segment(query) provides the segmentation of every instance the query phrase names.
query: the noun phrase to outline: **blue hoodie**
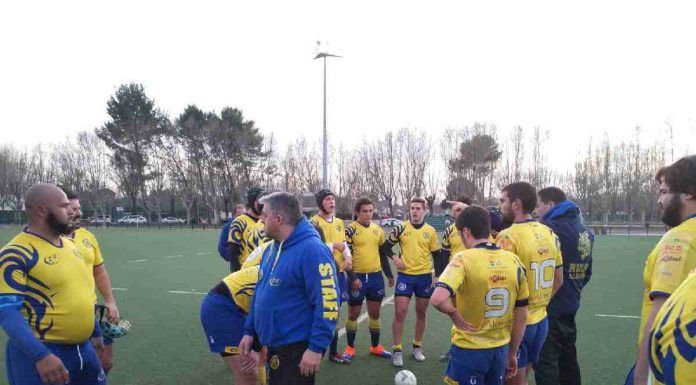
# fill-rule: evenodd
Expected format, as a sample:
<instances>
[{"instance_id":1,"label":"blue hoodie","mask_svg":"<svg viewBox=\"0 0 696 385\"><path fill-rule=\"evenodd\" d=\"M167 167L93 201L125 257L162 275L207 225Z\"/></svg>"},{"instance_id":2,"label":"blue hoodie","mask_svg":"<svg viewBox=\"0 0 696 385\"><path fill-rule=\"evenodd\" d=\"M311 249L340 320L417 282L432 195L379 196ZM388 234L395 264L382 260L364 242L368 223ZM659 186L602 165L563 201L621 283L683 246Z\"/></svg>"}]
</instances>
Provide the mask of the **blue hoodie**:
<instances>
[{"instance_id":1,"label":"blue hoodie","mask_svg":"<svg viewBox=\"0 0 696 385\"><path fill-rule=\"evenodd\" d=\"M220 233L218 245L218 250L219 254L225 261L229 262L230 257L229 246L229 236L231 224L234 220L228 219L225 223Z\"/></svg>"},{"instance_id":2,"label":"blue hoodie","mask_svg":"<svg viewBox=\"0 0 696 385\"><path fill-rule=\"evenodd\" d=\"M265 250L260 267L259 278L245 325L245 335L257 336L262 345L274 348L298 342L309 341L308 349L314 352L323 353L332 340L339 312L337 290L336 269L331 251L320 239L319 235L306 218L302 217L289 237L282 244L275 241Z\"/></svg>"},{"instance_id":3,"label":"blue hoodie","mask_svg":"<svg viewBox=\"0 0 696 385\"><path fill-rule=\"evenodd\" d=\"M548 313L550 317L559 317L575 315L580 306L581 291L591 278L592 272L592 252L594 241L594 234L584 226L581 220L579 208L574 202L567 200L557 204L543 216L542 223L550 227L559 237L564 266L563 265L564 283L551 300L547 308Z\"/></svg>"}]
</instances>

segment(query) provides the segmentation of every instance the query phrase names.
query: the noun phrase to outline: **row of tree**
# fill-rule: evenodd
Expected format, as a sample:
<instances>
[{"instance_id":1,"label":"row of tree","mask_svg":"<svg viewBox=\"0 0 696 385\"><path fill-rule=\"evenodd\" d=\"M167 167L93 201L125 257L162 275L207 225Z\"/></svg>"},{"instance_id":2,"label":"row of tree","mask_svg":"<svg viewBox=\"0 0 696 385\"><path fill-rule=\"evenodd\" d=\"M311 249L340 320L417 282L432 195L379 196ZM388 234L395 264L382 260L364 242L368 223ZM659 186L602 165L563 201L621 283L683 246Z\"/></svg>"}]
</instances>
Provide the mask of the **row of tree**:
<instances>
[{"instance_id":1,"label":"row of tree","mask_svg":"<svg viewBox=\"0 0 696 385\"><path fill-rule=\"evenodd\" d=\"M91 132L83 132L61 143L43 143L29 149L8 145L0 146L0 206L14 211L17 220L23 204L22 195L31 184L41 181L55 182L77 191L87 207L95 212L111 213L118 198L128 198L131 213L141 212L152 220L182 208L188 220L200 216L214 222L230 211L234 203L241 201L245 190L253 185L300 194L314 192L321 187L321 160L318 143L301 137L281 148L272 135L263 135L252 120L247 120L239 109L227 107L216 113L191 105L173 119L162 112L139 84L121 85L107 103L108 122ZM574 170L562 174L548 165L549 134L536 127L530 130L515 126L510 136L501 140L494 125L476 123L472 126L445 130L438 140L418 128L391 130L354 148L332 148L330 163L331 187L339 197L339 212L349 213L352 201L365 195L378 201L389 215L413 196L426 196L431 206L440 198L467 195L480 203L494 204L500 188L513 181L526 180L539 187L557 185L580 203L589 218L595 220L656 220L659 214L655 203L656 191L653 174L667 162L668 149L665 141L642 145L639 128L631 141L612 143L607 137L598 145L592 142L576 162Z\"/></svg>"}]
</instances>

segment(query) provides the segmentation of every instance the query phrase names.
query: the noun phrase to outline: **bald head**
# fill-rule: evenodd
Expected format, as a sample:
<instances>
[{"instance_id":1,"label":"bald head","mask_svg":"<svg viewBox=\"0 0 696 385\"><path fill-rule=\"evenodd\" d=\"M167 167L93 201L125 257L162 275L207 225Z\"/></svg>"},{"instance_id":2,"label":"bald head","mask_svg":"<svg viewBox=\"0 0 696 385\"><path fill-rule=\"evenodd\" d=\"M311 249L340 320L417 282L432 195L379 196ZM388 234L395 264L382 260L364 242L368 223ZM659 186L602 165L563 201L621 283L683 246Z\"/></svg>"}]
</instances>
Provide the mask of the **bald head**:
<instances>
[{"instance_id":1,"label":"bald head","mask_svg":"<svg viewBox=\"0 0 696 385\"><path fill-rule=\"evenodd\" d=\"M57 235L62 234L69 234L74 230L71 221L73 213L70 207L70 202L63 190L54 184L46 183L39 183L30 187L25 194L25 205L28 216L30 227L38 227Z\"/></svg>"},{"instance_id":2,"label":"bald head","mask_svg":"<svg viewBox=\"0 0 696 385\"><path fill-rule=\"evenodd\" d=\"M56 185L48 183L37 183L29 188L24 196L25 206L28 209L35 206L48 206L68 199L63 190Z\"/></svg>"}]
</instances>

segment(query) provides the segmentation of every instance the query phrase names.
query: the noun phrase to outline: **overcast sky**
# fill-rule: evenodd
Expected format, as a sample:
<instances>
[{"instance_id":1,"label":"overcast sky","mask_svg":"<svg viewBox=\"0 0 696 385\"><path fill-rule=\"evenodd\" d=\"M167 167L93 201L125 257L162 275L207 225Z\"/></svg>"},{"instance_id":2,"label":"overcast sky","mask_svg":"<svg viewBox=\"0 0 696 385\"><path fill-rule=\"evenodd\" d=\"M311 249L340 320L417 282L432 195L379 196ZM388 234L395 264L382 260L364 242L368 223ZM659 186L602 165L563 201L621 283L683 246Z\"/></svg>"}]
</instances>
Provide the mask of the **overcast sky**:
<instances>
[{"instance_id":1,"label":"overcast sky","mask_svg":"<svg viewBox=\"0 0 696 385\"><path fill-rule=\"evenodd\" d=\"M345 58L329 62L329 125L332 141L351 147L388 130L405 126L425 128L435 135L445 128L469 125L477 121L497 124L503 138L514 124L550 130L549 156L553 164L565 169L590 136L600 138L606 130L616 139L631 139L635 125L641 125L648 141L658 137L669 119L675 127L677 155L687 151L688 142L696 142L696 26L692 2L595 1L573 2L557 1L415 2L359 1L343 2L121 1L13 1L0 4L0 106L2 114L0 142L21 145L57 140L101 125L108 118L105 112L106 101L120 83L141 82L159 107L175 118L191 102L206 110L218 110L227 105L238 107L266 133L274 133L283 144L301 133L314 140L321 134L322 73L320 61L312 61L317 40L326 41Z\"/></svg>"}]
</instances>

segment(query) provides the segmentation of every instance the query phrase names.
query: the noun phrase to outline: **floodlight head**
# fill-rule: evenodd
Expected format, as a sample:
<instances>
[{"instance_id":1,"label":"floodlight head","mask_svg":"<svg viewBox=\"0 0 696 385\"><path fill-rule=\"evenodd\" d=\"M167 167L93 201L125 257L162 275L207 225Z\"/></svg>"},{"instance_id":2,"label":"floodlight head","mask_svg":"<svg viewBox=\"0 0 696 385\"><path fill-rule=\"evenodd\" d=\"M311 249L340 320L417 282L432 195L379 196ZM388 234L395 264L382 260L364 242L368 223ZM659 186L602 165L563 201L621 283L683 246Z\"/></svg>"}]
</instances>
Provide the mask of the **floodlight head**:
<instances>
[{"instance_id":1,"label":"floodlight head","mask_svg":"<svg viewBox=\"0 0 696 385\"><path fill-rule=\"evenodd\" d=\"M342 58L342 56L338 55L331 54L326 52L319 52L315 57L314 59L316 60L317 59L327 57L333 57Z\"/></svg>"}]
</instances>

